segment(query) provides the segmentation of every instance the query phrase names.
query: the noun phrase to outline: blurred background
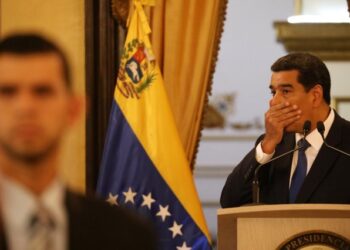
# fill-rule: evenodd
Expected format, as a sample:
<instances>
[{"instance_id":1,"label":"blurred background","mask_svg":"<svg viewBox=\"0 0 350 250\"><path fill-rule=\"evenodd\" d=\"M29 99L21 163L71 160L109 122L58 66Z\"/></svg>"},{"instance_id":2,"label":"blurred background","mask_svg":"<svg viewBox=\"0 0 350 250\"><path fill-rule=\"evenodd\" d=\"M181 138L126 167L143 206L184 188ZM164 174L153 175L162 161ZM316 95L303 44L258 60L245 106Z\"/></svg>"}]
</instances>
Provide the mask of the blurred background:
<instances>
[{"instance_id":1,"label":"blurred background","mask_svg":"<svg viewBox=\"0 0 350 250\"><path fill-rule=\"evenodd\" d=\"M204 109L202 126L197 123L195 132L203 128L201 137L195 133L191 141L195 142L200 138L198 151L196 155L196 143L190 146L187 154L192 166L197 187L212 236L215 242L217 229L216 212L220 207L219 202L220 193L227 176L253 146L256 138L264 131L264 114L268 107L270 72L270 65L279 57L291 51L309 51L321 57L326 63L330 70L332 81L332 106L344 117L350 119L350 86L348 81L350 66L350 36L348 4L347 0L290 0L286 1L274 0L248 0L244 1L232 0L218 0L227 10L219 13L218 19L225 19L218 54L208 105ZM62 161L62 173L67 181L74 189L84 192L94 192L109 114L120 52L125 36L125 23L117 18L112 8L113 3L121 3L117 7L124 10L129 8L122 5L127 4L127 0L112 1L106 0L0 0L0 36L13 32L24 31L36 31L43 33L57 41L67 52L73 68L74 87L77 92L83 95L87 94L89 115L71 133L66 139ZM153 34L153 44L156 51L163 51L163 55L158 58L165 78L165 84L170 84L168 80L176 71L167 71L166 58L172 64L172 60L178 56L164 38L170 30L158 23L158 28L152 27L155 34L163 27L162 39ZM164 9L178 0L157 0L156 4ZM202 113L200 109L194 116L191 110L187 110L190 115L201 118ZM165 13L176 21L179 13ZM199 1L202 6L211 4L215 1ZM183 110L177 110L178 118L182 118ZM184 5L192 3L196 0L185 0ZM204 83L212 72L207 71ZM179 109L182 106L172 104ZM178 100L174 95L171 100ZM200 51L204 55L208 51Z\"/></svg>"},{"instance_id":2,"label":"blurred background","mask_svg":"<svg viewBox=\"0 0 350 250\"><path fill-rule=\"evenodd\" d=\"M324 60L330 70L332 82L332 106L346 118L350 119L349 50L349 16L347 2L343 0L318 0L284 1L271 0L259 1L236 1L230 0L228 3L226 17L212 89L212 94L209 99L209 107L204 115L205 127L203 131L194 171L197 186L212 235L216 239L216 210L220 208L219 201L221 191L227 176L253 146L257 137L264 132L264 114L268 108L268 102L271 96L269 88L270 78L270 67L275 60L284 55L289 51L304 50L317 54Z\"/></svg>"}]
</instances>

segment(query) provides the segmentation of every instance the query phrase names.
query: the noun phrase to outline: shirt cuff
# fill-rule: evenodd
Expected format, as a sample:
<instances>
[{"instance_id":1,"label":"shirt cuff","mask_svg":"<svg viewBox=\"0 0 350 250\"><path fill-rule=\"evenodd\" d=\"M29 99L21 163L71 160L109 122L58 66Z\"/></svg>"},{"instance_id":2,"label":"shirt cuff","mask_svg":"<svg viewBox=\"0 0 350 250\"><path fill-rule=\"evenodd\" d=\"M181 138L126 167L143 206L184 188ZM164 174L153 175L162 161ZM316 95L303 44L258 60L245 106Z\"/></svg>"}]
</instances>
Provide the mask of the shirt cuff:
<instances>
[{"instance_id":1,"label":"shirt cuff","mask_svg":"<svg viewBox=\"0 0 350 250\"><path fill-rule=\"evenodd\" d=\"M268 162L273 156L275 152L271 153L272 154L267 154L263 152L261 144L261 141L256 147L256 152L255 157L257 162L261 164L264 164Z\"/></svg>"}]
</instances>

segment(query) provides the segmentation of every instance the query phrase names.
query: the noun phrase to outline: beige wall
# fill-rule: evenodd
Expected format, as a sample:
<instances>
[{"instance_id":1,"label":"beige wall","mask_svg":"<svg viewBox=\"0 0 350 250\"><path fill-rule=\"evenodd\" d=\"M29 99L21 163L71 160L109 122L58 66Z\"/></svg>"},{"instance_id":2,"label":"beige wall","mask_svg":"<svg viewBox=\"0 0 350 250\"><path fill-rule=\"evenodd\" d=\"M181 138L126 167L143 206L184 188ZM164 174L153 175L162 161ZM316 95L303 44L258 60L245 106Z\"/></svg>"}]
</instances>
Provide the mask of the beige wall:
<instances>
[{"instance_id":1,"label":"beige wall","mask_svg":"<svg viewBox=\"0 0 350 250\"><path fill-rule=\"evenodd\" d=\"M77 93L83 95L85 92L85 40L84 36L85 32L84 21L84 0L0 0L0 32L1 36L12 32L21 31L37 31L45 35L54 40L67 52L72 68L74 88ZM85 190L85 115L69 133L64 142L62 161L62 173L66 181L74 188L81 191Z\"/></svg>"}]
</instances>

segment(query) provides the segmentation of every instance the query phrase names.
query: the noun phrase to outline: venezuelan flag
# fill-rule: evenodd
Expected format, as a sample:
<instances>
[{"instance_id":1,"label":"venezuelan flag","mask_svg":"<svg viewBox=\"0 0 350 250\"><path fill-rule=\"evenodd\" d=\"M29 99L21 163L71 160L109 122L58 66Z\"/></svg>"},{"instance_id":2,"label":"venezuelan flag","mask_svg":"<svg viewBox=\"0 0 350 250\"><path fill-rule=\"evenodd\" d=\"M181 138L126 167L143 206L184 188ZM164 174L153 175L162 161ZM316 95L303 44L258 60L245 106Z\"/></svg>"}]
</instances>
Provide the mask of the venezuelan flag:
<instances>
[{"instance_id":1,"label":"venezuelan flag","mask_svg":"<svg viewBox=\"0 0 350 250\"><path fill-rule=\"evenodd\" d=\"M104 151L97 188L97 192L113 205L121 205L134 208L140 213L151 218L157 228L160 244L160 249L175 249L182 250L211 249L209 235L188 163L180 140L172 113L167 98L160 71L154 57L148 36L150 29L140 1L134 0L134 11L131 18L119 70Z\"/></svg>"}]
</instances>

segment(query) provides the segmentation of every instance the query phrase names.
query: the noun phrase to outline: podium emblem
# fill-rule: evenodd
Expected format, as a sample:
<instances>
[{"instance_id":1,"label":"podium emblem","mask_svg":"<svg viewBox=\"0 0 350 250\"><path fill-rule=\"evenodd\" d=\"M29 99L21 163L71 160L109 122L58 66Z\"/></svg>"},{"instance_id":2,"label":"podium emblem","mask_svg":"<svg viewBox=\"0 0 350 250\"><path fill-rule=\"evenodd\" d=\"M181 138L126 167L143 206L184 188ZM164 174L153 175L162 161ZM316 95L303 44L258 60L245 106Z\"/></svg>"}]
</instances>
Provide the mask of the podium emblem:
<instances>
[{"instance_id":1,"label":"podium emblem","mask_svg":"<svg viewBox=\"0 0 350 250\"><path fill-rule=\"evenodd\" d=\"M313 231L307 231L293 236L281 244L277 249L278 250L337 250L350 250L350 240L342 236L332 232L326 231L317 230Z\"/></svg>"}]
</instances>

